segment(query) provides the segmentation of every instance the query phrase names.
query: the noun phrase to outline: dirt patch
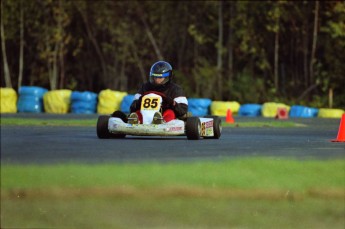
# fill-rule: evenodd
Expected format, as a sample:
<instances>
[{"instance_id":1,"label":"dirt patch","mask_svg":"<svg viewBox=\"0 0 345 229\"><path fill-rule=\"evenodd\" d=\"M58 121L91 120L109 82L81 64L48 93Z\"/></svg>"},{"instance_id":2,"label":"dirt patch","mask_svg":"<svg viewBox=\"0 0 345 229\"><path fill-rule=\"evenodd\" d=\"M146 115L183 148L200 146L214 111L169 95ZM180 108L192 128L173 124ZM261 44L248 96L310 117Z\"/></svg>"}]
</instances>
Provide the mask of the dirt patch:
<instances>
[{"instance_id":1,"label":"dirt patch","mask_svg":"<svg viewBox=\"0 0 345 229\"><path fill-rule=\"evenodd\" d=\"M302 200L308 197L322 199L345 199L345 189L311 189L304 192L294 192L287 190L251 190L229 189L199 188L201 187L173 187L151 188L124 187L112 187L80 188L60 188L38 189L23 189L1 190L1 199L55 198L72 198L95 197L112 197L117 198L126 197L145 198L149 197L154 198L179 197L190 198L214 198L218 199L225 198L243 199L264 200Z\"/></svg>"}]
</instances>

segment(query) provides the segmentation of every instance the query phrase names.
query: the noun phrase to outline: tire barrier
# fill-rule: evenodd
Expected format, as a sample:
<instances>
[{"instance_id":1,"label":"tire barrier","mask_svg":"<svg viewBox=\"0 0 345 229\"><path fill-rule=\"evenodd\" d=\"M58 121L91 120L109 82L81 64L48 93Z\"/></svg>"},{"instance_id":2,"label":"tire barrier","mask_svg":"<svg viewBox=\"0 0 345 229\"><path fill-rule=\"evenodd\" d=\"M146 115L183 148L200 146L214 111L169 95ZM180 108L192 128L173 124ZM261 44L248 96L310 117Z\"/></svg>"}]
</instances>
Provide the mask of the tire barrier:
<instances>
[{"instance_id":1,"label":"tire barrier","mask_svg":"<svg viewBox=\"0 0 345 229\"><path fill-rule=\"evenodd\" d=\"M71 111L72 113L81 114L92 114L96 113L98 95L95 93L87 91L81 92L77 91L73 91L71 95Z\"/></svg>"},{"instance_id":2,"label":"tire barrier","mask_svg":"<svg viewBox=\"0 0 345 229\"><path fill-rule=\"evenodd\" d=\"M72 90L63 89L61 90L53 90L48 92L44 94L43 99L45 112L50 113L61 114L65 114L69 112L70 109L71 97Z\"/></svg>"},{"instance_id":3,"label":"tire barrier","mask_svg":"<svg viewBox=\"0 0 345 229\"><path fill-rule=\"evenodd\" d=\"M318 114L318 116L316 117L323 118L341 118L344 113L345 113L344 110L340 109L323 108L320 108Z\"/></svg>"},{"instance_id":4,"label":"tire barrier","mask_svg":"<svg viewBox=\"0 0 345 229\"><path fill-rule=\"evenodd\" d=\"M125 113L128 114L130 113L130 106L132 103L134 99L134 95L135 97L134 93L133 95L128 95L124 96L120 106L120 110Z\"/></svg>"},{"instance_id":5,"label":"tire barrier","mask_svg":"<svg viewBox=\"0 0 345 229\"><path fill-rule=\"evenodd\" d=\"M44 88L40 87L32 86L21 86L19 90L19 97L17 105L18 111L18 112L29 113L39 113L44 112L44 108L43 99L44 94L48 92L48 90Z\"/></svg>"},{"instance_id":6,"label":"tire barrier","mask_svg":"<svg viewBox=\"0 0 345 229\"><path fill-rule=\"evenodd\" d=\"M290 106L283 104L284 103L267 102L262 105L262 109L261 112L263 117L276 117L278 108L286 108L287 112L291 111L290 110Z\"/></svg>"},{"instance_id":7,"label":"tire barrier","mask_svg":"<svg viewBox=\"0 0 345 229\"><path fill-rule=\"evenodd\" d=\"M88 91L83 92L67 90L66 89L49 91L45 88L33 86L22 86L19 90L19 94L12 88L0 88L1 96L1 100L0 113L9 113L26 112L37 113L42 112L64 114L69 112L90 114L96 112L102 114L111 114L116 110L120 110L125 113L130 113L130 107L135 95L128 95L127 92L115 91L108 89L102 91L98 94ZM319 108L321 109L297 105L289 106L282 103L269 102L262 104L245 104L241 105L235 101L213 101L207 98L188 98L189 107L188 110L195 116L204 116L209 114L220 116L226 116L230 108L231 114L237 114L241 116L255 117L259 116L268 117L276 117L278 113L278 109L285 109L291 118L310 118L314 117L325 118L341 118L345 111L341 109Z\"/></svg>"},{"instance_id":8,"label":"tire barrier","mask_svg":"<svg viewBox=\"0 0 345 229\"><path fill-rule=\"evenodd\" d=\"M213 101L210 106L211 112L212 115L221 116L226 116L227 114L228 109L230 109L232 113L233 114L237 114L239 110L240 106L240 105L238 102L234 101L229 102L219 101Z\"/></svg>"},{"instance_id":9,"label":"tire barrier","mask_svg":"<svg viewBox=\"0 0 345 229\"><path fill-rule=\"evenodd\" d=\"M262 105L258 104L244 104L242 105L241 105L239 110L238 113L239 116L254 117L262 116L261 115L261 113Z\"/></svg>"},{"instance_id":10,"label":"tire barrier","mask_svg":"<svg viewBox=\"0 0 345 229\"><path fill-rule=\"evenodd\" d=\"M121 109L120 108L121 103L123 99L127 94L127 92L113 91L109 89L107 89L100 92L98 98L97 112L100 114L110 114L117 110Z\"/></svg>"},{"instance_id":11,"label":"tire barrier","mask_svg":"<svg viewBox=\"0 0 345 229\"><path fill-rule=\"evenodd\" d=\"M0 111L0 113L16 113L17 111L17 94L15 90L11 88L0 88L1 94L0 93L1 98Z\"/></svg>"},{"instance_id":12,"label":"tire barrier","mask_svg":"<svg viewBox=\"0 0 345 229\"><path fill-rule=\"evenodd\" d=\"M315 108L312 108L304 106L297 105L293 105L290 110L289 115L292 118L308 118L317 117L318 112L319 110Z\"/></svg>"},{"instance_id":13,"label":"tire barrier","mask_svg":"<svg viewBox=\"0 0 345 229\"><path fill-rule=\"evenodd\" d=\"M209 114L210 106L212 102L212 100L207 98L188 98L188 111L192 113L193 116L204 116Z\"/></svg>"}]
</instances>

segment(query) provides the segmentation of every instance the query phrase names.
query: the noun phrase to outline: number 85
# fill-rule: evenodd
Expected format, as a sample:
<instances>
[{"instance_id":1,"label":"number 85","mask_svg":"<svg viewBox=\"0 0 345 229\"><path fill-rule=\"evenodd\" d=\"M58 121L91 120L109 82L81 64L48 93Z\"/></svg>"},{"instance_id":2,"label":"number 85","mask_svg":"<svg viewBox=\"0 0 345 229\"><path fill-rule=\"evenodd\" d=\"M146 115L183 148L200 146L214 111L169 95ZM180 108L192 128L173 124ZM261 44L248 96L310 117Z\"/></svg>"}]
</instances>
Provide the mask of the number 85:
<instances>
[{"instance_id":1,"label":"number 85","mask_svg":"<svg viewBox=\"0 0 345 229\"><path fill-rule=\"evenodd\" d=\"M158 100L157 98L149 99L151 98L146 98L143 102L143 107L146 108L156 108L158 105Z\"/></svg>"}]
</instances>

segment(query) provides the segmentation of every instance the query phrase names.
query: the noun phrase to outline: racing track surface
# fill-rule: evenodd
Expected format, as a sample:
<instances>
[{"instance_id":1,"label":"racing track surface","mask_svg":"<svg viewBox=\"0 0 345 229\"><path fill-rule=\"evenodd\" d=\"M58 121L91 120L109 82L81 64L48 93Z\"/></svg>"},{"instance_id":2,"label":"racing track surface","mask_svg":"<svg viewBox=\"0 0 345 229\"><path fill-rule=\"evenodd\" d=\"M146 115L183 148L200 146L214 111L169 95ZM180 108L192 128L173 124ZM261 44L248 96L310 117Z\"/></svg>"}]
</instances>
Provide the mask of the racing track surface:
<instances>
[{"instance_id":1,"label":"racing track surface","mask_svg":"<svg viewBox=\"0 0 345 229\"><path fill-rule=\"evenodd\" d=\"M222 135L219 140L207 139L192 141L183 136L179 137L139 137L129 136L124 139L98 139L96 135L96 127L69 127L37 126L1 126L1 163L51 163L74 162L82 163L119 162L166 161L185 161L206 159L211 160L219 160L227 158L236 157L270 156L281 157L290 157L302 159L317 158L315 159L345 158L345 143L333 143L329 140L337 137L340 119L329 119L313 118L311 119L289 119L298 123L306 125L305 127L287 128L267 127L245 128L231 127L223 128ZM273 119L235 117L236 122L255 121L269 121ZM76 116L66 115L62 118L76 118ZM49 118L54 116L32 116L40 118ZM23 117L33 118L28 115Z\"/></svg>"}]
</instances>

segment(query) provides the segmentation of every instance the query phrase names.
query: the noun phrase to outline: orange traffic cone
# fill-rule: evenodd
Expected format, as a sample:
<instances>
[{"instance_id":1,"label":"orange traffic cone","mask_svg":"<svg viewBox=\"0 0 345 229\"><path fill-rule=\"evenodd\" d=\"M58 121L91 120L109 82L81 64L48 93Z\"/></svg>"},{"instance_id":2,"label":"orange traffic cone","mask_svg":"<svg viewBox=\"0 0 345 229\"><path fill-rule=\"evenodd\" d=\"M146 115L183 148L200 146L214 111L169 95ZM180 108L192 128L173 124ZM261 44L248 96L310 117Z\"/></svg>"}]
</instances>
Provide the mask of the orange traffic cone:
<instances>
[{"instance_id":1,"label":"orange traffic cone","mask_svg":"<svg viewBox=\"0 0 345 229\"><path fill-rule=\"evenodd\" d=\"M288 119L288 112L286 108L278 108L277 111L277 113L275 117L277 119Z\"/></svg>"},{"instance_id":2,"label":"orange traffic cone","mask_svg":"<svg viewBox=\"0 0 345 229\"><path fill-rule=\"evenodd\" d=\"M337 139L330 140L333 142L345 142L345 114L343 114L341 120L338 133L337 138Z\"/></svg>"},{"instance_id":3,"label":"orange traffic cone","mask_svg":"<svg viewBox=\"0 0 345 229\"><path fill-rule=\"evenodd\" d=\"M226 118L226 122L229 123L234 123L235 122L233 116L232 118L232 113L230 109L227 110Z\"/></svg>"}]
</instances>

